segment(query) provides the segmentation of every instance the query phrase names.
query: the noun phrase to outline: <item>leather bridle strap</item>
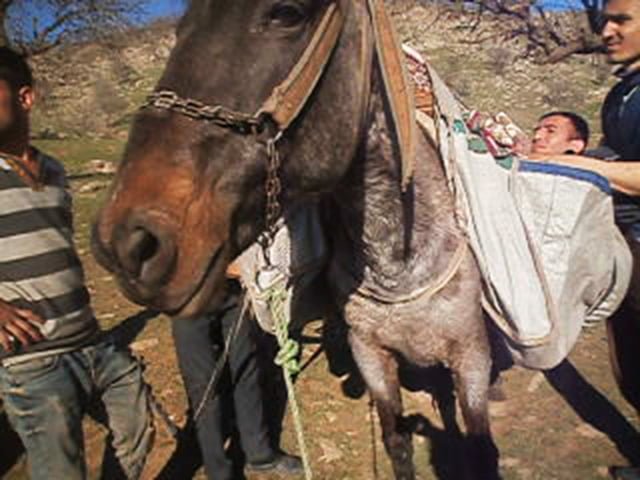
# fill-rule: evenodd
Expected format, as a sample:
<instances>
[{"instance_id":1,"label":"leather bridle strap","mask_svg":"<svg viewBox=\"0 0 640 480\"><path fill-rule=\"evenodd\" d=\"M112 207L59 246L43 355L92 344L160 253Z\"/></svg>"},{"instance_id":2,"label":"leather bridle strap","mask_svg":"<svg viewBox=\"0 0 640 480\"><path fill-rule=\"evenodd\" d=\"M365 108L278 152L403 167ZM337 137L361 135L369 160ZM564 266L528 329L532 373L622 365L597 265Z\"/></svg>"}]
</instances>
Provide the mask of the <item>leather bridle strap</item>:
<instances>
[{"instance_id":1,"label":"leather bridle strap","mask_svg":"<svg viewBox=\"0 0 640 480\"><path fill-rule=\"evenodd\" d=\"M331 3L328 7L312 38L300 59L283 82L276 87L255 116L260 117L267 113L277 125L280 131L286 130L297 117L314 91L316 86L322 75L337 44L345 22L345 14L336 3Z\"/></svg>"},{"instance_id":2,"label":"leather bridle strap","mask_svg":"<svg viewBox=\"0 0 640 480\"><path fill-rule=\"evenodd\" d=\"M402 184L403 190L407 188L413 175L417 137L415 117L414 92L409 81L401 45L386 9L383 0L366 0L367 5L374 31L376 51L393 120L392 125L398 140L402 169Z\"/></svg>"}]
</instances>

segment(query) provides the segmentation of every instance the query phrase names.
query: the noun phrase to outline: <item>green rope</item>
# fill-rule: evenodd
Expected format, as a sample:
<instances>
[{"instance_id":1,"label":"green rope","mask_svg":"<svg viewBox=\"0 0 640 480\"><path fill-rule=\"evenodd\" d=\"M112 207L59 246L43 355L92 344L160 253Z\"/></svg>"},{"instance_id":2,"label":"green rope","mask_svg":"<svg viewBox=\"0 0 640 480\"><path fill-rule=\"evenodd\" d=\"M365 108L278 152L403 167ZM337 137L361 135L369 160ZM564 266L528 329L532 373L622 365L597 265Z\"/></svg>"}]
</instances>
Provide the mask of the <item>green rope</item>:
<instances>
[{"instance_id":1,"label":"green rope","mask_svg":"<svg viewBox=\"0 0 640 480\"><path fill-rule=\"evenodd\" d=\"M300 410L296 398L292 377L300 372L301 368L298 359L300 344L289 336L289 326L291 318L286 308L287 292L284 284L278 284L269 288L266 294L267 300L274 322L274 332L280 348L274 362L282 368L291 407L291 411L305 474L305 480L312 480L313 476L311 469L304 435Z\"/></svg>"}]
</instances>

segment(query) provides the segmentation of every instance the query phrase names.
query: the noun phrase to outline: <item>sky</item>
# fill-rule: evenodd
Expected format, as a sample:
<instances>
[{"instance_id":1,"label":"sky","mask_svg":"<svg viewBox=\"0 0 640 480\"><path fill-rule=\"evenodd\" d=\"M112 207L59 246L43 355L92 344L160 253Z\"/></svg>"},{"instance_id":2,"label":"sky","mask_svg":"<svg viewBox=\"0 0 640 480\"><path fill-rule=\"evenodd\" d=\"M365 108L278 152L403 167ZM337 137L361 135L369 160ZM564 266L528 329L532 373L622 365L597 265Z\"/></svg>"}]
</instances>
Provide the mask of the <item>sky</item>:
<instances>
[{"instance_id":1,"label":"sky","mask_svg":"<svg viewBox=\"0 0 640 480\"><path fill-rule=\"evenodd\" d=\"M166 16L173 16L178 15L182 12L184 8L184 4L182 0L150 0L146 8L148 10L150 18L154 18Z\"/></svg>"},{"instance_id":2,"label":"sky","mask_svg":"<svg viewBox=\"0 0 640 480\"><path fill-rule=\"evenodd\" d=\"M150 0L147 7L150 20L154 18L168 16L178 16L184 11L184 0ZM536 0L542 5L548 9L553 10L564 10L568 8L573 9L581 9L583 4L578 0Z\"/></svg>"}]
</instances>

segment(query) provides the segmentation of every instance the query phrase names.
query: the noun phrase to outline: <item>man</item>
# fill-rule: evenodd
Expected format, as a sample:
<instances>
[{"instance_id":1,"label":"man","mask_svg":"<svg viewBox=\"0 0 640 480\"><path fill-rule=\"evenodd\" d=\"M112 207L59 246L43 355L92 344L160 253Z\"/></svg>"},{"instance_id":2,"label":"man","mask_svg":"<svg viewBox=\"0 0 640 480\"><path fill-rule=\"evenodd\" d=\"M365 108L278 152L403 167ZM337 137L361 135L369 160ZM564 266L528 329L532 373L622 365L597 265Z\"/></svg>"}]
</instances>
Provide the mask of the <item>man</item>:
<instances>
[{"instance_id":1,"label":"man","mask_svg":"<svg viewBox=\"0 0 640 480\"><path fill-rule=\"evenodd\" d=\"M229 293L225 303L216 313L193 319L173 319L172 330L180 368L192 411L196 415L195 424L207 476L210 480L231 480L239 477L237 467L226 453L225 444L235 423L246 459L246 470L254 472L276 472L282 474L298 475L303 472L301 460L297 457L286 454L273 447L267 426L260 383L256 346L250 318L240 318L243 294L237 280L228 280ZM226 341L231 341L228 364L214 392L209 390L211 377L216 370L218 360L223 354ZM236 322L241 322L238 330L233 334Z\"/></svg>"},{"instance_id":2,"label":"man","mask_svg":"<svg viewBox=\"0 0 640 480\"><path fill-rule=\"evenodd\" d=\"M80 261L73 245L71 202L66 188L64 169L59 163L29 145L30 124L29 117L35 101L32 75L25 59L3 46L0 50L0 392L9 421L20 437L26 449L31 479L84 479L87 475L84 454L82 420L92 398L99 397L104 403L116 455L125 474L130 478L139 478L152 443L153 432L146 388L139 365L128 352L101 338L98 325L92 311Z\"/></svg>"},{"instance_id":3,"label":"man","mask_svg":"<svg viewBox=\"0 0 640 480\"><path fill-rule=\"evenodd\" d=\"M539 119L534 131L534 135L532 140L531 153L537 155L580 154L584 153L588 144L589 138L589 127L586 121L580 116L572 112L560 111L554 111L544 115Z\"/></svg>"},{"instance_id":4,"label":"man","mask_svg":"<svg viewBox=\"0 0 640 480\"><path fill-rule=\"evenodd\" d=\"M638 353L640 340L640 0L609 0L606 4L603 17L604 23L601 35L607 49L607 55L610 63L618 66L617 74L621 80L609 93L603 105L601 118L604 135L604 146L614 152L613 161L606 162L582 156L563 156L552 160L597 172L607 178L616 192L614 199L616 210L616 220L628 242L634 258L634 270L629 291L622 306L609 322L609 332L612 342L611 357L614 371L621 390L627 400L640 414L640 365ZM613 476L620 479L640 479L640 468L614 469Z\"/></svg>"}]
</instances>

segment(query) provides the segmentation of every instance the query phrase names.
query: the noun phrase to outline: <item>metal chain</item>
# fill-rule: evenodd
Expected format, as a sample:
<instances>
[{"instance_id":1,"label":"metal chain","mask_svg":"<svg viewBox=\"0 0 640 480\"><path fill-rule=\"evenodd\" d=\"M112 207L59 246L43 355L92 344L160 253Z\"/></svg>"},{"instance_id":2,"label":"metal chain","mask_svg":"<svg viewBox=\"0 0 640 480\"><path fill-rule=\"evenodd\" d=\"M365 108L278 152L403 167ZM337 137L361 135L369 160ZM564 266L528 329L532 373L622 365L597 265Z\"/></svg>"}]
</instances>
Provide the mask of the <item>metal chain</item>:
<instances>
[{"instance_id":1,"label":"metal chain","mask_svg":"<svg viewBox=\"0 0 640 480\"><path fill-rule=\"evenodd\" d=\"M258 134L263 130L264 120L256 116L238 112L231 110L219 105L212 106L190 98L182 98L176 92L168 90L161 90L152 93L148 96L146 101L141 108L145 108L152 107L165 110L174 111L193 119L211 122L221 127L233 130L243 135Z\"/></svg>"},{"instance_id":2,"label":"metal chain","mask_svg":"<svg viewBox=\"0 0 640 480\"><path fill-rule=\"evenodd\" d=\"M277 147L277 143L281 136L280 132L277 136L269 140L267 144L267 167L266 190L266 231L270 241L272 241L277 230L276 224L278 219L282 212L280 201L280 195L282 191L282 186L279 175L281 164L281 159Z\"/></svg>"}]
</instances>

